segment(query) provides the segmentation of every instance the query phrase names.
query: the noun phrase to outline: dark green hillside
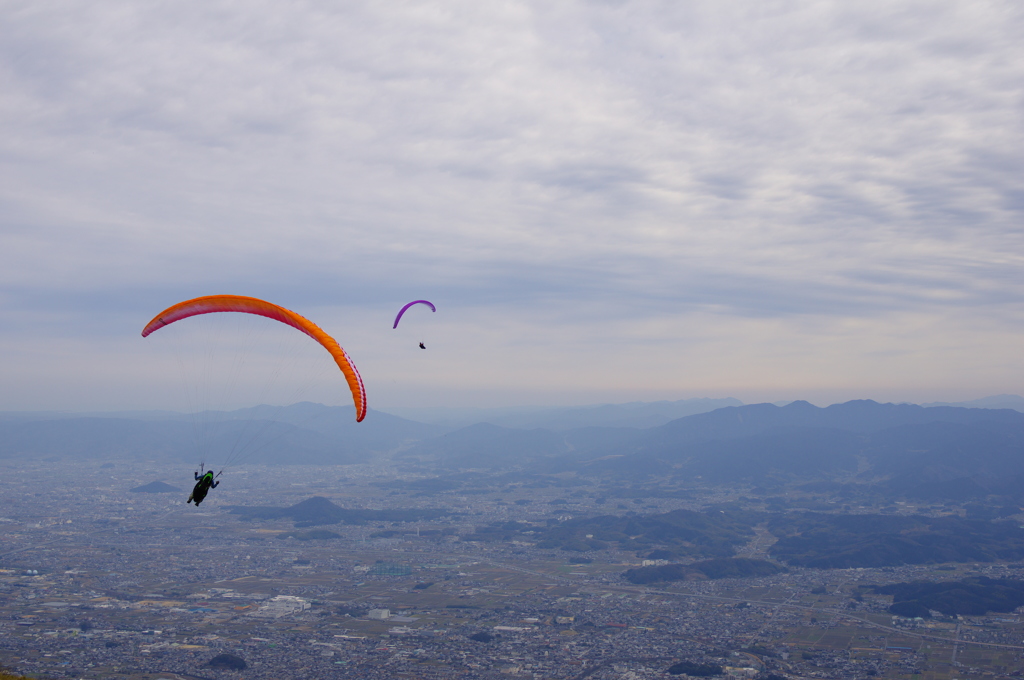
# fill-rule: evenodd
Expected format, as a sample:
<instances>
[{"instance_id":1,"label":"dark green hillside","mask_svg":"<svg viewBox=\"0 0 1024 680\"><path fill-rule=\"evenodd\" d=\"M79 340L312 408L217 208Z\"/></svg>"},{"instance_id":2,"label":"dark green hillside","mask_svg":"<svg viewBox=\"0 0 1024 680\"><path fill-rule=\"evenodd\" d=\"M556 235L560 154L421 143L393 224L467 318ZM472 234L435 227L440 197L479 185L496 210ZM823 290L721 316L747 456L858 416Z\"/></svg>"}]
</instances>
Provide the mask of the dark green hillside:
<instances>
[{"instance_id":1,"label":"dark green hillside","mask_svg":"<svg viewBox=\"0 0 1024 680\"><path fill-rule=\"evenodd\" d=\"M957 517L934 518L875 515L829 515L814 513L776 515L769 522L768 529L780 539L770 550L772 556L793 566L825 568L877 567L948 562L991 562L997 560L1015 560L1024 558L1024 531L1012 523L965 520Z\"/></svg>"},{"instance_id":2,"label":"dark green hillside","mask_svg":"<svg viewBox=\"0 0 1024 680\"><path fill-rule=\"evenodd\" d=\"M207 665L214 668L229 670L243 670L247 668L248 664L240 657L232 654L222 653L215 656L209 661Z\"/></svg>"},{"instance_id":3,"label":"dark green hillside","mask_svg":"<svg viewBox=\"0 0 1024 680\"><path fill-rule=\"evenodd\" d=\"M938 501L982 498L990 493L1024 500L1024 487L1003 481L1024 475L1024 414L1015 411L887 404L855 400L821 409L801 401L782 407L764 404L727 408L685 418L640 433L633 442L575 451L581 473L631 480L644 478L686 480L691 484L750 484L762 487L802 481L822 481L870 470L884 494ZM974 481L967 484L948 482L967 478Z\"/></svg>"},{"instance_id":4,"label":"dark green hillside","mask_svg":"<svg viewBox=\"0 0 1024 680\"><path fill-rule=\"evenodd\" d=\"M515 541L534 541L539 548L583 552L613 548L676 558L729 558L754 534L753 527L767 520L768 530L780 539L769 549L773 558L793 566L824 568L876 567L953 562L986 562L1024 559L1024 531L1013 522L989 521L987 517L1014 512L1013 505L993 510L980 506L968 508L973 515L987 519L965 519L958 517L899 516L884 514L844 515L809 512L769 514L741 510L735 507L723 506L703 512L680 510L656 515L604 515L559 521L550 518L546 523L508 521L479 526L462 540L504 543ZM715 575L706 574L707 578L728 577Z\"/></svg>"},{"instance_id":5,"label":"dark green hillside","mask_svg":"<svg viewBox=\"0 0 1024 680\"><path fill-rule=\"evenodd\" d=\"M877 593L893 596L894 602L888 611L901 616L930 618L930 610L936 610L948 616L963 615L983 615L989 612L1010 612L1024 605L1024 581L1008 579L993 579L978 577L955 582L927 583L902 583L874 588Z\"/></svg>"},{"instance_id":6,"label":"dark green hillside","mask_svg":"<svg viewBox=\"0 0 1024 680\"><path fill-rule=\"evenodd\" d=\"M1024 488L1019 484L1024 475L1024 427L1020 423L992 420L973 423L938 422L920 425L908 425L873 434L863 453L871 461L874 474L891 478L887 485L890 493L930 501L982 499L989 495L997 495L1024 500Z\"/></svg>"},{"instance_id":7,"label":"dark green hillside","mask_svg":"<svg viewBox=\"0 0 1024 680\"><path fill-rule=\"evenodd\" d=\"M697 562L687 565L675 564L641 567L627 570L624 574L625 578L635 584L644 584L667 581L733 578L747 578L769 576L784 572L785 568L767 561L742 558L721 558Z\"/></svg>"},{"instance_id":8,"label":"dark green hillside","mask_svg":"<svg viewBox=\"0 0 1024 680\"><path fill-rule=\"evenodd\" d=\"M751 483L762 484L767 480L789 481L795 479L853 473L857 470L858 462L857 456L864 446L862 435L835 429L817 428L803 428L738 439L729 439L706 442L692 449L698 457L685 467L687 473L711 482L726 483L742 480Z\"/></svg>"}]
</instances>

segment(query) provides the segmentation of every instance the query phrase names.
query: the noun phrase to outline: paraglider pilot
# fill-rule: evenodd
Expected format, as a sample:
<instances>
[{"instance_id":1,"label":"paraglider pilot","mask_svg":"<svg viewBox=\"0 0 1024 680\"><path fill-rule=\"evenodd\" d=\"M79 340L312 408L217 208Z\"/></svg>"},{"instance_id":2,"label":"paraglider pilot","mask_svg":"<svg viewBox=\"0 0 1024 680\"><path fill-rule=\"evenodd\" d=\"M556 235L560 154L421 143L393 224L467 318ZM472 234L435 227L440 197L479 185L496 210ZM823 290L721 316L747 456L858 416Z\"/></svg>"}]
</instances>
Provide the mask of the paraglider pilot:
<instances>
[{"instance_id":1,"label":"paraglider pilot","mask_svg":"<svg viewBox=\"0 0 1024 680\"><path fill-rule=\"evenodd\" d=\"M194 502L197 508L205 498L211 488L216 488L220 482L215 480L214 474L212 470L206 472L201 477L198 470L194 472L195 481L197 481L192 492L188 498L187 503Z\"/></svg>"}]
</instances>

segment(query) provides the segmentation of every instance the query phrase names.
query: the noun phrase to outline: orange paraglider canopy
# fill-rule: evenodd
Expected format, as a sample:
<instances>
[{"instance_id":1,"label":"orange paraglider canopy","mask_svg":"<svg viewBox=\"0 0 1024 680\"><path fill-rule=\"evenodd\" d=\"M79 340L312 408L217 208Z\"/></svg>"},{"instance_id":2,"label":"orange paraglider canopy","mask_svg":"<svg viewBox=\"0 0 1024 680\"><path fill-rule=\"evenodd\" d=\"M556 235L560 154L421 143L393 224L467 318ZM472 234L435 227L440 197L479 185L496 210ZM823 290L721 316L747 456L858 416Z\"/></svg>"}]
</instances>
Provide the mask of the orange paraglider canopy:
<instances>
[{"instance_id":1,"label":"orange paraglider canopy","mask_svg":"<svg viewBox=\"0 0 1024 680\"><path fill-rule=\"evenodd\" d=\"M158 329L185 318L208 313L235 312L259 315L281 322L306 334L315 340L329 352L344 375L351 391L356 411L356 421L360 422L365 418L367 406L365 388L357 369L345 351L333 338L312 322L298 314L287 309L257 298L233 295L211 295L192 299L174 305L159 313L143 329L142 336L146 337Z\"/></svg>"}]
</instances>

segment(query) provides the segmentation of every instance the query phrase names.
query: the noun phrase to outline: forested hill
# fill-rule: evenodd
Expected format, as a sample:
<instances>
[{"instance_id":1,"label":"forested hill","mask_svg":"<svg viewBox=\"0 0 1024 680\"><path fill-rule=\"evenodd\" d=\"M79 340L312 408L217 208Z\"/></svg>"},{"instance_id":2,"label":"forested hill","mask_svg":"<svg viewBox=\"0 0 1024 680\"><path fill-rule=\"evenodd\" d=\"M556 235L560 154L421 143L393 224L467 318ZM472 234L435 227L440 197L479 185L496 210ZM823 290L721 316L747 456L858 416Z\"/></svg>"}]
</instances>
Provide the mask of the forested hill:
<instances>
[{"instance_id":1,"label":"forested hill","mask_svg":"<svg viewBox=\"0 0 1024 680\"><path fill-rule=\"evenodd\" d=\"M804 479L855 479L865 482L889 482L893 491L929 496L928 486L959 479L983 480L981 487L1003 486L1024 473L1024 416L1017 411L944 407L930 408L869 402L853 402L821 409L799 402L782 408L766 405L724 409L676 421L637 437L627 456L599 460L607 451L594 452L592 469L627 475L666 474L714 483L742 482L754 484L786 483Z\"/></svg>"},{"instance_id":2,"label":"forested hill","mask_svg":"<svg viewBox=\"0 0 1024 680\"><path fill-rule=\"evenodd\" d=\"M713 484L739 483L757 485L841 479L890 484L891 491L931 496L944 484L956 480L979 489L1006 484L1024 472L1024 414L1011 410L934 407L857 401L820 408L801 401L781 407L765 404L725 408L679 419L648 430L591 427L559 432L476 425L417 443L399 454L409 460L446 471L466 468L517 469L538 472L574 471L580 474L634 480L653 478Z\"/></svg>"},{"instance_id":3,"label":"forested hill","mask_svg":"<svg viewBox=\"0 0 1024 680\"><path fill-rule=\"evenodd\" d=\"M1010 409L985 409L950 407L943 406L927 408L911 404L880 403L870 400L856 400L821 408L804 401L796 401L781 407L770 404L757 404L719 409L711 412L678 419L651 431L642 438L641 446L645 449L656 450L663 446L671 447L681 443L753 436L776 431L799 429L826 429L857 433L871 433L902 426L931 424L940 422L968 425L982 423L1024 424L1024 414Z\"/></svg>"}]
</instances>

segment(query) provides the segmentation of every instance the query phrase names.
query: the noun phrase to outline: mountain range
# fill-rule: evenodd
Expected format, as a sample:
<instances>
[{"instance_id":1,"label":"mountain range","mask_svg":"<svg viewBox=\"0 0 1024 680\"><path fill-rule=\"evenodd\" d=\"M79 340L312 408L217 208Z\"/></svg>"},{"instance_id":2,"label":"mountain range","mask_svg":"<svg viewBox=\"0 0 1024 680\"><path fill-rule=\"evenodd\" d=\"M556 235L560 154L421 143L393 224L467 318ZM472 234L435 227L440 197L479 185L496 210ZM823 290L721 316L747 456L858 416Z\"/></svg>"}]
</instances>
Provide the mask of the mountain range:
<instances>
[{"instance_id":1,"label":"mountain range","mask_svg":"<svg viewBox=\"0 0 1024 680\"><path fill-rule=\"evenodd\" d=\"M190 416L157 412L84 417L65 414L0 414L0 458L39 459L57 457L120 458L129 457L194 462L201 445L213 453L243 446L240 462L307 464L349 464L383 456L441 475L467 469L489 471L511 470L533 474L572 473L609 482L667 482L677 485L736 484L769 488L795 483L846 484L846 493L865 489L923 499L969 499L995 495L1017 498L1024 483L1024 413L1009 409L887 404L862 399L820 408L801 400L782 406L768 404L734 405L681 417L647 428L619 426L630 413L646 422L677 410L702 406L691 399L684 402L664 402L533 412L532 419L549 423L551 427L518 428L483 422L456 429L372 411L363 423L355 423L352 408L303 403L285 407L262 406L230 412L210 412ZM716 400L703 400L703 407L714 408Z\"/></svg>"}]
</instances>

